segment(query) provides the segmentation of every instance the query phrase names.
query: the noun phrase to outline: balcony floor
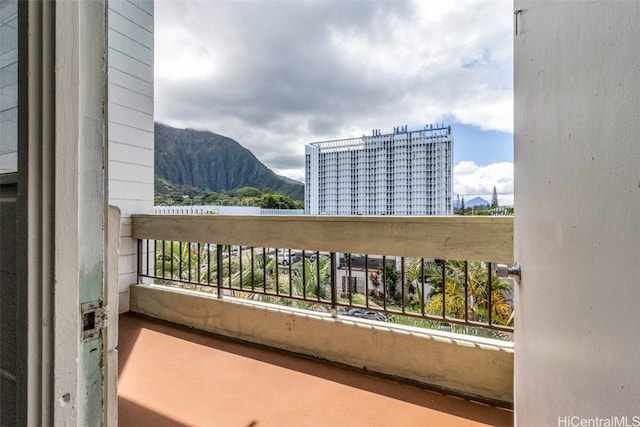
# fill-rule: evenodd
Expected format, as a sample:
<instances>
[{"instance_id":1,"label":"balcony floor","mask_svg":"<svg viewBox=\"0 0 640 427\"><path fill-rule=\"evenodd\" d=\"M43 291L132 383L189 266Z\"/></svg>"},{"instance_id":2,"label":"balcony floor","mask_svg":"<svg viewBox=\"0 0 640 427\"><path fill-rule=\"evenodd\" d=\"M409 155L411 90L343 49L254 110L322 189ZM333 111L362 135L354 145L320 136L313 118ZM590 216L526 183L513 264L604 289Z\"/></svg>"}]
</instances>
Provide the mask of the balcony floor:
<instances>
[{"instance_id":1,"label":"balcony floor","mask_svg":"<svg viewBox=\"0 0 640 427\"><path fill-rule=\"evenodd\" d=\"M175 325L128 313L120 316L119 373L118 389L120 426L223 426L227 427L336 426L502 426L513 425L513 412L396 382L357 370L320 362L291 354L195 331Z\"/></svg>"}]
</instances>

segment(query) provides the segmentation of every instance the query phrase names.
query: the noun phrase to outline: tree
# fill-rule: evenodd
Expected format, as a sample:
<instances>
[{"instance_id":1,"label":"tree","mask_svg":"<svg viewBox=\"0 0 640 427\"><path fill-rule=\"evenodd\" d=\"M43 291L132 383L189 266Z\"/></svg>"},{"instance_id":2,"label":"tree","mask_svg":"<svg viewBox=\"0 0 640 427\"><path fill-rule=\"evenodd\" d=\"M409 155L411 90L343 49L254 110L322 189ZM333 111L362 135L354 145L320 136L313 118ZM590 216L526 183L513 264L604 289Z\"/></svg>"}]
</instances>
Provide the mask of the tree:
<instances>
[{"instance_id":1,"label":"tree","mask_svg":"<svg viewBox=\"0 0 640 427\"><path fill-rule=\"evenodd\" d=\"M322 255L315 262L305 258L302 262L295 264L292 273L292 282L294 286L293 295L308 298L318 298L326 300L330 298L331 270L330 256ZM320 274L318 279L318 270Z\"/></svg>"},{"instance_id":2,"label":"tree","mask_svg":"<svg viewBox=\"0 0 640 427\"><path fill-rule=\"evenodd\" d=\"M187 283L182 286L193 289L199 289L199 284L205 285L208 284L215 285L217 281L217 267L216 258L217 254L215 246L206 244L175 242L168 241L155 241L155 274L158 279L155 283L163 283L168 284L178 282Z\"/></svg>"},{"instance_id":3,"label":"tree","mask_svg":"<svg viewBox=\"0 0 640 427\"><path fill-rule=\"evenodd\" d=\"M260 190L254 187L243 187L236 190L236 195L241 198L258 197L260 197L262 194Z\"/></svg>"},{"instance_id":4,"label":"tree","mask_svg":"<svg viewBox=\"0 0 640 427\"><path fill-rule=\"evenodd\" d=\"M253 250L248 248L241 251L241 257L231 257L228 262L231 262L232 275L231 280L231 288L239 288L243 290L250 289L255 289L266 292L269 289L273 289L275 282L273 275L277 267L276 258L263 253L258 249L254 249L253 257L251 251ZM225 267L224 274L228 274L228 263ZM236 294L237 297L244 297L240 294Z\"/></svg>"},{"instance_id":5,"label":"tree","mask_svg":"<svg viewBox=\"0 0 640 427\"><path fill-rule=\"evenodd\" d=\"M293 209L295 205L293 200L289 197L283 194L270 192L269 194L265 192L259 200L259 206L264 209Z\"/></svg>"},{"instance_id":6,"label":"tree","mask_svg":"<svg viewBox=\"0 0 640 427\"><path fill-rule=\"evenodd\" d=\"M467 298L468 318L473 321L488 322L490 314L493 323L507 325L513 322L512 309L505 296L511 291L510 284L493 276L489 287L487 283L488 270L483 263L469 261L467 265L467 274L468 282ZM445 311L446 316L459 319L465 319L465 267L463 261L443 261L445 270L445 282L443 287L442 278L442 266L435 263L429 263L425 269L432 287L426 306L426 311L431 314L441 315L443 311L442 293L445 294ZM491 314L489 313L488 300L489 291L491 294Z\"/></svg>"},{"instance_id":7,"label":"tree","mask_svg":"<svg viewBox=\"0 0 640 427\"><path fill-rule=\"evenodd\" d=\"M165 194L154 196L154 206L206 205L243 206L258 206L263 208L280 209L304 209L304 202L301 200L293 200L288 196L281 193L273 192L268 188L263 195L258 189L251 187L243 187L235 192L236 195L229 193L219 193L208 191L204 191L199 193L187 194L173 191Z\"/></svg>"},{"instance_id":8,"label":"tree","mask_svg":"<svg viewBox=\"0 0 640 427\"><path fill-rule=\"evenodd\" d=\"M225 259L223 266L224 285L228 287L229 262L231 262L231 269L230 292L235 297L256 300L288 306L295 306L300 308L328 310L327 302L330 297L331 271L330 256L321 255L317 261L311 261L305 258L302 262L295 263L290 269L278 266L275 256L262 253L260 249L256 249L252 258L250 248L242 250L242 262L238 256ZM294 300L289 298L289 293L294 297L309 299L309 301Z\"/></svg>"},{"instance_id":9,"label":"tree","mask_svg":"<svg viewBox=\"0 0 640 427\"><path fill-rule=\"evenodd\" d=\"M493 208L497 208L498 206L498 200L496 188L494 185L493 190L493 191L491 203L490 207Z\"/></svg>"}]
</instances>

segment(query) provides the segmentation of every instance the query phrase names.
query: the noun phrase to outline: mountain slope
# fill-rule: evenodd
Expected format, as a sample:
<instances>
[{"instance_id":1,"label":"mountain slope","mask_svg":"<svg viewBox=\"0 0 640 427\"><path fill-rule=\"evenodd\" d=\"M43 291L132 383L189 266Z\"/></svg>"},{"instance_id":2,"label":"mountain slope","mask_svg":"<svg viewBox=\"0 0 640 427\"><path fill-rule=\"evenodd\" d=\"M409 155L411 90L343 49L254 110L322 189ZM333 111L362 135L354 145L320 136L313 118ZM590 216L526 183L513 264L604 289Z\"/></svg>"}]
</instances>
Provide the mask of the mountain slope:
<instances>
[{"instance_id":1,"label":"mountain slope","mask_svg":"<svg viewBox=\"0 0 640 427\"><path fill-rule=\"evenodd\" d=\"M294 199L303 200L304 185L296 181L277 175L263 164L248 150L232 139L207 131L200 131L189 129L179 129L155 122L155 173L157 177L176 185L195 187L206 191L223 192L232 191L242 187L250 186L263 190L268 187L277 192L283 193Z\"/></svg>"},{"instance_id":2,"label":"mountain slope","mask_svg":"<svg viewBox=\"0 0 640 427\"><path fill-rule=\"evenodd\" d=\"M475 198L468 200L470 201L465 201L465 207L490 206L490 202L489 202L484 199L480 197L475 197Z\"/></svg>"}]
</instances>

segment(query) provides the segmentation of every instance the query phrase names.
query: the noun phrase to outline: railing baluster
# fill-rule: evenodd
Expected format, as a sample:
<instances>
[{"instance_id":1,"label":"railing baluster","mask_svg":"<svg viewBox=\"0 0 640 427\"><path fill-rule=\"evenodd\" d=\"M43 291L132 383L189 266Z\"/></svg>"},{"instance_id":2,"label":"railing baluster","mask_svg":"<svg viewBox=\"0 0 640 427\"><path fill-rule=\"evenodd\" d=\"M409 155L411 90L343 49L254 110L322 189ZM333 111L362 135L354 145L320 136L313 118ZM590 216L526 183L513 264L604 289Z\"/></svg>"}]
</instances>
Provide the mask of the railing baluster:
<instances>
[{"instance_id":1,"label":"railing baluster","mask_svg":"<svg viewBox=\"0 0 640 427\"><path fill-rule=\"evenodd\" d=\"M192 265L191 261L192 259L191 255L192 243L188 241L187 246L187 254L186 252L187 258L188 263L187 261L188 272L187 276L188 278L188 282L192 282Z\"/></svg>"},{"instance_id":2,"label":"railing baluster","mask_svg":"<svg viewBox=\"0 0 640 427\"><path fill-rule=\"evenodd\" d=\"M224 270L223 272L223 247L221 244L217 244L216 247L217 274L217 289L218 299L223 297L222 287Z\"/></svg>"},{"instance_id":3,"label":"railing baluster","mask_svg":"<svg viewBox=\"0 0 640 427\"><path fill-rule=\"evenodd\" d=\"M279 270L278 253L278 249L274 247L275 251L275 256L274 254L275 260L275 279L276 295L278 295L278 297L280 293L279 284Z\"/></svg>"},{"instance_id":4,"label":"railing baluster","mask_svg":"<svg viewBox=\"0 0 640 427\"><path fill-rule=\"evenodd\" d=\"M181 281L182 279L183 260L182 258L182 242L178 242L179 247L178 254L178 277Z\"/></svg>"},{"instance_id":5,"label":"railing baluster","mask_svg":"<svg viewBox=\"0 0 640 427\"><path fill-rule=\"evenodd\" d=\"M142 283L141 277L142 269L143 244L141 239L140 238L137 242L137 249L138 253L137 260L137 283ZM148 245L148 239L147 241L147 247Z\"/></svg>"},{"instance_id":6,"label":"railing baluster","mask_svg":"<svg viewBox=\"0 0 640 427\"><path fill-rule=\"evenodd\" d=\"M210 287L211 283L211 244L207 242L206 246L207 250L207 283Z\"/></svg>"},{"instance_id":7,"label":"railing baluster","mask_svg":"<svg viewBox=\"0 0 640 427\"><path fill-rule=\"evenodd\" d=\"M263 292L266 293L267 285L267 263L266 252L266 248L262 248L263 268Z\"/></svg>"},{"instance_id":8,"label":"railing baluster","mask_svg":"<svg viewBox=\"0 0 640 427\"><path fill-rule=\"evenodd\" d=\"M321 297L321 289L320 268L320 254L318 250L316 253L316 297L317 301L320 301Z\"/></svg>"},{"instance_id":9,"label":"railing baluster","mask_svg":"<svg viewBox=\"0 0 640 427\"><path fill-rule=\"evenodd\" d=\"M401 309L402 313L406 313L405 304L405 258L401 256L401 271L400 275L401 297Z\"/></svg>"},{"instance_id":10,"label":"railing baluster","mask_svg":"<svg viewBox=\"0 0 640 427\"><path fill-rule=\"evenodd\" d=\"M337 317L337 283L336 276L337 278L337 273L336 252L330 252L330 258L331 274L330 278L331 294L331 313L333 317Z\"/></svg>"},{"instance_id":11,"label":"railing baluster","mask_svg":"<svg viewBox=\"0 0 640 427\"><path fill-rule=\"evenodd\" d=\"M365 268L365 305L368 309L369 307L369 283L368 262L368 254L365 254L365 262L364 260Z\"/></svg>"},{"instance_id":12,"label":"railing baluster","mask_svg":"<svg viewBox=\"0 0 640 427\"><path fill-rule=\"evenodd\" d=\"M174 278L175 274L174 267L174 263L177 263L178 268L180 267L180 263L179 252L178 255L178 259L174 254L174 242L170 241L171 261L171 278ZM178 274L178 279L180 278Z\"/></svg>"},{"instance_id":13,"label":"railing baluster","mask_svg":"<svg viewBox=\"0 0 640 427\"><path fill-rule=\"evenodd\" d=\"M153 255L151 255L150 248L150 239L146 239L146 249L147 247L146 256L146 269L143 265L143 269L144 271L145 269L147 277L150 273L149 272L149 267L151 264L151 258L154 260L153 265L154 276L155 274L156 269L155 271L156 266L155 262L157 251L157 241L153 239L153 246L154 248Z\"/></svg>"},{"instance_id":14,"label":"railing baluster","mask_svg":"<svg viewBox=\"0 0 640 427\"><path fill-rule=\"evenodd\" d=\"M442 260L442 318L446 320L446 295L446 266L447 260Z\"/></svg>"},{"instance_id":15,"label":"railing baluster","mask_svg":"<svg viewBox=\"0 0 640 427\"><path fill-rule=\"evenodd\" d=\"M138 254L138 262L142 262L141 263L138 275L146 274L144 275L149 276L149 260L150 248L151 242L150 244L150 239L144 239L144 246L146 247L146 252L143 254ZM156 245L154 240L153 247L157 246ZM139 250L142 248L138 245ZM155 271L155 263L154 265L154 273ZM155 255L155 250L154 253ZM138 282L141 283L143 282Z\"/></svg>"},{"instance_id":16,"label":"railing baluster","mask_svg":"<svg viewBox=\"0 0 640 427\"><path fill-rule=\"evenodd\" d=\"M420 300L421 312L422 316L426 315L425 314L425 304L426 300L425 289L425 278L424 267L425 261L424 263L424 258L421 258L420 264L420 281L421 291L420 295L421 301Z\"/></svg>"},{"instance_id":17,"label":"railing baluster","mask_svg":"<svg viewBox=\"0 0 640 427\"><path fill-rule=\"evenodd\" d=\"M201 243L197 243L197 270L196 268L197 276L197 281L200 285L202 281L201 272L201 268L202 264L201 259Z\"/></svg>"},{"instance_id":18,"label":"railing baluster","mask_svg":"<svg viewBox=\"0 0 640 427\"><path fill-rule=\"evenodd\" d=\"M166 250L165 245L166 247L166 241L162 239L162 278L165 278L165 274L166 264L165 266L166 260ZM170 266L171 266L170 274L172 275L172 271L173 261L171 257L170 263L171 262Z\"/></svg>"},{"instance_id":19,"label":"railing baluster","mask_svg":"<svg viewBox=\"0 0 640 427\"><path fill-rule=\"evenodd\" d=\"M302 250L302 287L303 299L307 300L306 289L306 269L307 261L306 257L305 250Z\"/></svg>"},{"instance_id":20,"label":"railing baluster","mask_svg":"<svg viewBox=\"0 0 640 427\"><path fill-rule=\"evenodd\" d=\"M350 254L345 254L345 257L347 257L347 266L348 270L347 289L349 303L350 307L353 303L352 294L352 277L351 254L349 253Z\"/></svg>"},{"instance_id":21,"label":"railing baluster","mask_svg":"<svg viewBox=\"0 0 640 427\"><path fill-rule=\"evenodd\" d=\"M240 289L244 289L243 276L243 271L242 252L242 246L238 246L239 267L239 279Z\"/></svg>"},{"instance_id":22,"label":"railing baluster","mask_svg":"<svg viewBox=\"0 0 640 427\"><path fill-rule=\"evenodd\" d=\"M492 264L489 262L487 262L488 274L488 278L487 289L488 295L487 299L488 303L488 325L491 326L492 324L492 290L491 286L492 278Z\"/></svg>"},{"instance_id":23,"label":"railing baluster","mask_svg":"<svg viewBox=\"0 0 640 427\"><path fill-rule=\"evenodd\" d=\"M289 285L289 294L290 298L293 294L292 285L292 262L291 249L288 249L288 260L289 258L288 265L288 269L289 281L288 279Z\"/></svg>"},{"instance_id":24,"label":"railing baluster","mask_svg":"<svg viewBox=\"0 0 640 427\"><path fill-rule=\"evenodd\" d=\"M469 292L468 270L468 262L464 260L464 283L465 305L465 322L468 322L469 307L468 305L469 299L468 290Z\"/></svg>"},{"instance_id":25,"label":"railing baluster","mask_svg":"<svg viewBox=\"0 0 640 427\"><path fill-rule=\"evenodd\" d=\"M386 312L387 309L387 290L386 269L387 271L386 264L386 257L387 256L383 255L382 260L382 285L383 293L383 307Z\"/></svg>"},{"instance_id":26,"label":"railing baluster","mask_svg":"<svg viewBox=\"0 0 640 427\"><path fill-rule=\"evenodd\" d=\"M231 287L232 270L231 253L231 245L228 245L227 248L227 252L228 272L228 284L229 290Z\"/></svg>"},{"instance_id":27,"label":"railing baluster","mask_svg":"<svg viewBox=\"0 0 640 427\"><path fill-rule=\"evenodd\" d=\"M251 269L250 273L251 277L251 290L254 291L255 287L255 260L254 253L255 249L254 247L250 247L251 255L250 254L251 265Z\"/></svg>"}]
</instances>

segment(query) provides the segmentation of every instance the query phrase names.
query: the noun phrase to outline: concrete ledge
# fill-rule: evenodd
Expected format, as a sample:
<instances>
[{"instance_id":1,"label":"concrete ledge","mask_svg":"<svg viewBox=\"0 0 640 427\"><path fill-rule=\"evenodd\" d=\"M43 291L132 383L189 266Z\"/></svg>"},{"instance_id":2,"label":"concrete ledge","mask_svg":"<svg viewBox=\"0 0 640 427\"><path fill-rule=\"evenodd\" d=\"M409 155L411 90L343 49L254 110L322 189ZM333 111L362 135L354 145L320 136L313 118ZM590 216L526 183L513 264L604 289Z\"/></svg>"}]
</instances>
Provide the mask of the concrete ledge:
<instances>
[{"instance_id":1,"label":"concrete ledge","mask_svg":"<svg viewBox=\"0 0 640 427\"><path fill-rule=\"evenodd\" d=\"M229 298L222 299L194 292L153 285L132 285L130 289L130 309L137 313L206 331L320 358L339 363L408 379L469 396L513 405L513 344L499 341L406 327L390 327L378 322L337 318L325 314Z\"/></svg>"},{"instance_id":2,"label":"concrete ledge","mask_svg":"<svg viewBox=\"0 0 640 427\"><path fill-rule=\"evenodd\" d=\"M118 298L119 296L119 304L118 306L119 310L119 314L125 313L129 311L130 309L130 291L126 290L128 291L123 291L119 293Z\"/></svg>"}]
</instances>

